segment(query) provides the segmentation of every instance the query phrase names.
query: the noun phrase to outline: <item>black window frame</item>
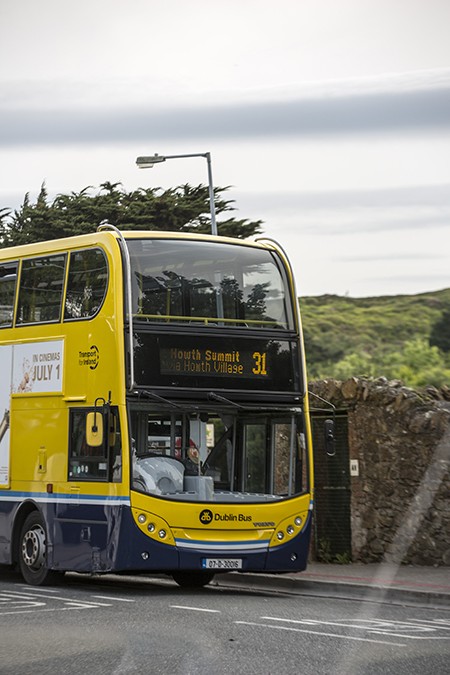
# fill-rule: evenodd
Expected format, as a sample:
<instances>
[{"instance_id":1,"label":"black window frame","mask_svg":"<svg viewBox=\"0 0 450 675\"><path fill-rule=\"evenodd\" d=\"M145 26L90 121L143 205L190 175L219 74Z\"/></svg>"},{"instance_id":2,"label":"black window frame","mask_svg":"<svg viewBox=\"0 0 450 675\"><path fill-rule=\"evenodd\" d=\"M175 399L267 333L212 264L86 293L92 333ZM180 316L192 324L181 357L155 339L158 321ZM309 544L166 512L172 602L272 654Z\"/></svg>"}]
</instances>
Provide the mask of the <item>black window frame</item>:
<instances>
[{"instance_id":1,"label":"black window frame","mask_svg":"<svg viewBox=\"0 0 450 675\"><path fill-rule=\"evenodd\" d=\"M66 275L68 255L67 251L62 251L33 257L21 259L20 274L17 290L17 302L14 326L18 327L51 323L61 323L62 307L64 295L65 279ZM59 299L59 303L39 302L37 306L42 310L42 308L48 309L50 306L58 307L59 310L57 318L42 318L40 315L39 320L21 320L19 316L22 308L26 306L21 298L22 294L26 292L23 285L24 277L29 270L25 269L28 263L31 270L34 263L34 269L38 270L37 261L50 261L58 258L62 260L63 264L61 279L48 282L53 283L56 281L60 286ZM39 292L39 284L35 284L27 290L30 293L38 293L42 294L42 290ZM57 291L51 291L56 295ZM46 268L43 264L42 269Z\"/></svg>"},{"instance_id":2,"label":"black window frame","mask_svg":"<svg viewBox=\"0 0 450 675\"><path fill-rule=\"evenodd\" d=\"M93 407L76 407L69 409L68 459L67 472L67 482L86 482L117 483L122 481L122 449L120 419L118 406L108 406L106 411ZM74 446L75 420L77 414L82 417L78 431L84 435L81 442L85 442L86 418L91 411L103 416L104 437L102 445L97 448L92 447L94 454L75 455L73 452ZM106 463L105 476L94 475L85 471L84 467L101 463ZM114 446L110 442L110 435L108 427L109 421L109 415L113 415L116 421L114 429L115 437ZM80 471L74 475L73 469L76 462L82 465Z\"/></svg>"},{"instance_id":3,"label":"black window frame","mask_svg":"<svg viewBox=\"0 0 450 675\"><path fill-rule=\"evenodd\" d=\"M9 328L13 326L17 292L17 287L19 267L19 260L14 260L12 261L0 261L0 289L4 288L3 285L5 282L1 280L8 275L7 269L11 268L10 274L14 273L14 280L12 284L12 293L7 295L11 295L12 304L7 306L3 305L8 308L1 311L10 312L10 321L2 321L0 313L0 328ZM4 298L0 295L0 306L3 299L8 299L6 292ZM2 274L2 270L6 270L6 274ZM11 283L10 281L5 283Z\"/></svg>"},{"instance_id":4,"label":"black window frame","mask_svg":"<svg viewBox=\"0 0 450 675\"><path fill-rule=\"evenodd\" d=\"M68 267L66 289L64 299L64 305L62 315L62 319L64 323L90 320L96 316L100 311L105 301L108 290L110 278L110 271L107 257L105 251L98 246L80 249L74 249L69 251ZM96 310L91 313L80 316L66 316L66 310L69 293L71 292L71 265L73 257L87 252L98 252L102 255L105 264L106 278L102 297L95 309ZM74 273L79 274L78 270Z\"/></svg>"}]
</instances>

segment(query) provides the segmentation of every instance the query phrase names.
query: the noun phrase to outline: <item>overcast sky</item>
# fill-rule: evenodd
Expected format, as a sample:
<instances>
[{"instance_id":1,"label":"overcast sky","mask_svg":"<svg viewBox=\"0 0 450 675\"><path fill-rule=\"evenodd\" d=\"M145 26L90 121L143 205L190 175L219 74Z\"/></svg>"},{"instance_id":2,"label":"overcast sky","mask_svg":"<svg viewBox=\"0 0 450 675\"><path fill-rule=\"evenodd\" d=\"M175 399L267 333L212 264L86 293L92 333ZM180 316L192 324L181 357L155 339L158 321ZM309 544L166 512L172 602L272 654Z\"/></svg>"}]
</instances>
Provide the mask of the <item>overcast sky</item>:
<instances>
[{"instance_id":1,"label":"overcast sky","mask_svg":"<svg viewBox=\"0 0 450 675\"><path fill-rule=\"evenodd\" d=\"M170 187L184 183L207 183L206 163L203 158L172 160L144 172L134 166L137 155L211 152L214 184L231 186L228 196L236 201L237 217L264 220L264 234L278 240L290 254L301 295L348 294L353 297L417 293L450 287L450 0L441 0L128 0L79 0L75 3L59 0L0 0L0 208L18 208L26 192L34 199L45 180L50 197L107 181L121 181L127 191L140 186Z\"/></svg>"}]
</instances>

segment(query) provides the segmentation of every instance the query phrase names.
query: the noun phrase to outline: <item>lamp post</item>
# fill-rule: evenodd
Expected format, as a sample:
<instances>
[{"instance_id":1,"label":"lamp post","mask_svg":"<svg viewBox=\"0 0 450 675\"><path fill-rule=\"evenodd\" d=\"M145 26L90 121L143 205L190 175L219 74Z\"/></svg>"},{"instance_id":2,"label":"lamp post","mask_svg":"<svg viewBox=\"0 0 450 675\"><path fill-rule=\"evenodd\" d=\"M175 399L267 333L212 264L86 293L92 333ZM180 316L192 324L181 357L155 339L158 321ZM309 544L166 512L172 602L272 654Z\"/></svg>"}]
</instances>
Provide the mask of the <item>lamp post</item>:
<instances>
[{"instance_id":1,"label":"lamp post","mask_svg":"<svg viewBox=\"0 0 450 675\"><path fill-rule=\"evenodd\" d=\"M205 153L186 154L174 155L160 155L156 154L152 156L141 156L136 158L136 163L139 168L152 168L155 164L164 162L169 159L200 157L206 158L207 163L208 177L211 223L211 231L214 236L218 234L215 214L214 195L211 162L211 156L209 152Z\"/></svg>"}]
</instances>

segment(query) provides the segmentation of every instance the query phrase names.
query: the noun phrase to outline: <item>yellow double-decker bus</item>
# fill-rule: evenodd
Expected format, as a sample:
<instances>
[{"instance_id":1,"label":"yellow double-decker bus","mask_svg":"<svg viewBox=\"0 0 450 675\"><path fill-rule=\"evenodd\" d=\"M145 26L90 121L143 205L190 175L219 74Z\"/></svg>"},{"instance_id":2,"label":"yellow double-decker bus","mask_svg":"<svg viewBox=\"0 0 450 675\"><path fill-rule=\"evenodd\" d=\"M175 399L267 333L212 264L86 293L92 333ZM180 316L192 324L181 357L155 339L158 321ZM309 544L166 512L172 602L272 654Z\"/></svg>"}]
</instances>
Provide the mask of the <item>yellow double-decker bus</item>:
<instances>
[{"instance_id":1,"label":"yellow double-decker bus","mask_svg":"<svg viewBox=\"0 0 450 675\"><path fill-rule=\"evenodd\" d=\"M306 567L311 527L313 472L302 336L295 287L287 257L279 245L270 240L245 241L219 237L155 232L122 232L110 225L101 225L96 233L0 250L0 565L18 565L26 582L36 585L52 583L66 571L85 573L167 573L180 585L203 586L217 573L226 571L279 572L300 571Z\"/></svg>"}]
</instances>

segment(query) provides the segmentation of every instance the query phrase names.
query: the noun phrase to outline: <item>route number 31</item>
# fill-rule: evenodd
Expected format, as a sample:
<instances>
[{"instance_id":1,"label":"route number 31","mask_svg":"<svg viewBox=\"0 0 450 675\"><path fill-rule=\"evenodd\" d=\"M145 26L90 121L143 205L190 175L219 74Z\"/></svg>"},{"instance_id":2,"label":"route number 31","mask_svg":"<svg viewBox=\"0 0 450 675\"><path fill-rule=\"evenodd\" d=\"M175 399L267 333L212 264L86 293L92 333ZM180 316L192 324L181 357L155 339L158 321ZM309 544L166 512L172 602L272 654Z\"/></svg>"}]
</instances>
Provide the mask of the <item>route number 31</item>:
<instances>
[{"instance_id":1,"label":"route number 31","mask_svg":"<svg viewBox=\"0 0 450 675\"><path fill-rule=\"evenodd\" d=\"M256 375L267 376L266 361L267 354L264 352L262 353L257 351L252 354L255 364L253 368L252 367L252 372Z\"/></svg>"}]
</instances>

